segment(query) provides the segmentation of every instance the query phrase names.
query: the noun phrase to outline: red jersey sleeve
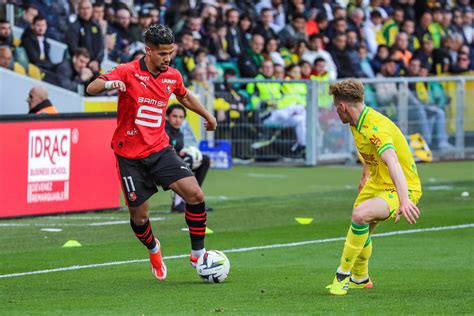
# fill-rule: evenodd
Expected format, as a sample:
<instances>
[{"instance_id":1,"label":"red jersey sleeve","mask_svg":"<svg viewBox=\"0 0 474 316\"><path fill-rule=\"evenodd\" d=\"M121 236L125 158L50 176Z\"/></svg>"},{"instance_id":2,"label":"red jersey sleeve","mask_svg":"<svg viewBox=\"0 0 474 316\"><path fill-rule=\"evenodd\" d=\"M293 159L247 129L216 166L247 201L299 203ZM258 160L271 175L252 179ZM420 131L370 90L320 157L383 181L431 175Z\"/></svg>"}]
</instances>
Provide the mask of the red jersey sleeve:
<instances>
[{"instance_id":1,"label":"red jersey sleeve","mask_svg":"<svg viewBox=\"0 0 474 316\"><path fill-rule=\"evenodd\" d=\"M177 71L177 83L173 93L177 96L181 97L185 95L187 92L186 87L184 86L182 77L181 73Z\"/></svg>"},{"instance_id":2,"label":"red jersey sleeve","mask_svg":"<svg viewBox=\"0 0 474 316\"><path fill-rule=\"evenodd\" d=\"M126 71L125 70L126 66L125 64L121 64L116 67L109 72L105 74L100 75L98 78L108 81L114 81L116 80L125 81L125 75Z\"/></svg>"}]
</instances>

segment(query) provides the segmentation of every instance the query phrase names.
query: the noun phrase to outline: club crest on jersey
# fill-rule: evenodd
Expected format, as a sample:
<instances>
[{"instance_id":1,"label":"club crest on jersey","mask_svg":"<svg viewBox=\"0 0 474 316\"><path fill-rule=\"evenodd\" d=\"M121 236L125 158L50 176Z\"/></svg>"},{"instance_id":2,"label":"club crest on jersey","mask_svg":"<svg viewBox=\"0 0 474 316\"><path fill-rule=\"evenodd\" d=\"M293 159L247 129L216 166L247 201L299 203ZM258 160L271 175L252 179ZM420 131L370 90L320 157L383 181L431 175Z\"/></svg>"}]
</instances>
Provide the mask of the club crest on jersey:
<instances>
[{"instance_id":1,"label":"club crest on jersey","mask_svg":"<svg viewBox=\"0 0 474 316\"><path fill-rule=\"evenodd\" d=\"M137 199L136 193L134 192L130 192L128 195L128 199L133 202L134 201Z\"/></svg>"},{"instance_id":2,"label":"club crest on jersey","mask_svg":"<svg viewBox=\"0 0 474 316\"><path fill-rule=\"evenodd\" d=\"M169 85L167 85L166 88L166 92L167 94L171 94L171 89Z\"/></svg>"}]
</instances>

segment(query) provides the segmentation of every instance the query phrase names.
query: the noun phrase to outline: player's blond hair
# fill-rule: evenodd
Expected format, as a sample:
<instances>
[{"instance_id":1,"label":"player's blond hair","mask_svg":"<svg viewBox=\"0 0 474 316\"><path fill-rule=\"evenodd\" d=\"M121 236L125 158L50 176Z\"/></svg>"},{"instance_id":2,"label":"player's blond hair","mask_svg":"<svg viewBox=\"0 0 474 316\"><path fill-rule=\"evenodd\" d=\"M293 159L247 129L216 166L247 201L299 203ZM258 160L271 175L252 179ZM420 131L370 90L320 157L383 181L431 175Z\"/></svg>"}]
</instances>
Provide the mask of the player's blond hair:
<instances>
[{"instance_id":1,"label":"player's blond hair","mask_svg":"<svg viewBox=\"0 0 474 316\"><path fill-rule=\"evenodd\" d=\"M334 98L343 101L353 104L363 102L364 98L364 88L361 82L354 79L347 79L342 81L334 83L329 86L329 94L334 96Z\"/></svg>"}]
</instances>

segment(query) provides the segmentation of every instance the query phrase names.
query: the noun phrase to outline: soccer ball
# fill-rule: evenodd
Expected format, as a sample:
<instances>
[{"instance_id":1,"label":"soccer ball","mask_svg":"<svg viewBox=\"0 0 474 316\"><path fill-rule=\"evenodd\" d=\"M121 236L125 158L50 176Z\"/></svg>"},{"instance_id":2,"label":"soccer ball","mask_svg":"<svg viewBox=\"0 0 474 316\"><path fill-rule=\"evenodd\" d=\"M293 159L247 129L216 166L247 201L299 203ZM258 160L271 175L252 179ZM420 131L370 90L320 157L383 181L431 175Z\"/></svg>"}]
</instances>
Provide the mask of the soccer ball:
<instances>
[{"instance_id":1,"label":"soccer ball","mask_svg":"<svg viewBox=\"0 0 474 316\"><path fill-rule=\"evenodd\" d=\"M230 268L230 263L228 259L224 253L220 251L216 250L209 250L199 257L197 262L196 269L198 274L204 282L209 283L221 283L225 281L228 276Z\"/></svg>"},{"instance_id":2,"label":"soccer ball","mask_svg":"<svg viewBox=\"0 0 474 316\"><path fill-rule=\"evenodd\" d=\"M187 153L192 159L191 165L191 169L193 170L197 169L201 165L203 156L202 155L201 151L196 147L194 146L188 146L183 149L183 151Z\"/></svg>"}]
</instances>

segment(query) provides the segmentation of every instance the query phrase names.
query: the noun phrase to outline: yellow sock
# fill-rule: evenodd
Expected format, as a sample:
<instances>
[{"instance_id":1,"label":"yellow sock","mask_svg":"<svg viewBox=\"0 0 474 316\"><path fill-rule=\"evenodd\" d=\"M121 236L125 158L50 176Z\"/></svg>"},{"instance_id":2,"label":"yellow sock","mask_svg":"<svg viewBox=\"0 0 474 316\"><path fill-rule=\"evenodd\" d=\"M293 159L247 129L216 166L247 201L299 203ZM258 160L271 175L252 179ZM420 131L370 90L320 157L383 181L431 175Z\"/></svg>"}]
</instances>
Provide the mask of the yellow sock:
<instances>
[{"instance_id":1,"label":"yellow sock","mask_svg":"<svg viewBox=\"0 0 474 316\"><path fill-rule=\"evenodd\" d=\"M341 264L338 271L347 274L351 272L353 266L356 259L359 255L363 248L365 243L367 240L369 232L369 224L360 225L352 223L347 235L341 259Z\"/></svg>"},{"instance_id":2,"label":"yellow sock","mask_svg":"<svg viewBox=\"0 0 474 316\"><path fill-rule=\"evenodd\" d=\"M372 252L372 244L370 234L361 252L354 262L354 265L352 269L352 277L354 280L361 281L366 279L369 277L368 270L368 265Z\"/></svg>"}]
</instances>

